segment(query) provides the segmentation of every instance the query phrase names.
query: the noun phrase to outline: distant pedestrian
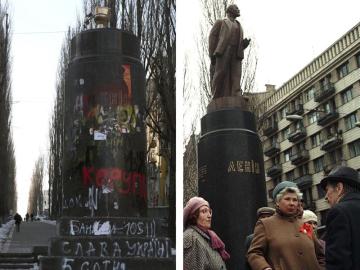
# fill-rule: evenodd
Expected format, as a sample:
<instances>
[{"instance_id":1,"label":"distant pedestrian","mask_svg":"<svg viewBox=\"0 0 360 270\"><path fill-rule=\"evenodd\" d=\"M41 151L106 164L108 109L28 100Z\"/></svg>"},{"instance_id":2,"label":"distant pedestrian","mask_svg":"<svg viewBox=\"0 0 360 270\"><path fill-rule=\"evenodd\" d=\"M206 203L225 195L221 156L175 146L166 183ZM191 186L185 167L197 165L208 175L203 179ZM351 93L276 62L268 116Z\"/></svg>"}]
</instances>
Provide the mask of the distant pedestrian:
<instances>
[{"instance_id":1,"label":"distant pedestrian","mask_svg":"<svg viewBox=\"0 0 360 270\"><path fill-rule=\"evenodd\" d=\"M34 222L34 216L32 212L30 216L32 222L33 220Z\"/></svg>"},{"instance_id":2,"label":"distant pedestrian","mask_svg":"<svg viewBox=\"0 0 360 270\"><path fill-rule=\"evenodd\" d=\"M275 209L270 207L262 207L257 210L257 216L258 220L260 219L269 217L275 214ZM254 234L251 234L247 236L245 240L245 248L247 252L251 244ZM251 268L246 258L245 263L245 270L251 270Z\"/></svg>"},{"instance_id":3,"label":"distant pedestrian","mask_svg":"<svg viewBox=\"0 0 360 270\"><path fill-rule=\"evenodd\" d=\"M22 219L21 214L20 216L17 212L14 216L14 218L16 226L16 231L19 232L20 232L20 226Z\"/></svg>"},{"instance_id":4,"label":"distant pedestrian","mask_svg":"<svg viewBox=\"0 0 360 270\"><path fill-rule=\"evenodd\" d=\"M184 270L226 270L226 266L224 261L230 258L230 255L226 252L224 244L214 231L210 230L212 215L212 211L208 202L204 199L200 197L192 197L187 203L184 209L183 214L184 229L185 229L183 236L184 246Z\"/></svg>"},{"instance_id":5,"label":"distant pedestrian","mask_svg":"<svg viewBox=\"0 0 360 270\"><path fill-rule=\"evenodd\" d=\"M26 213L25 219L27 223L29 220L29 213Z\"/></svg>"},{"instance_id":6,"label":"distant pedestrian","mask_svg":"<svg viewBox=\"0 0 360 270\"><path fill-rule=\"evenodd\" d=\"M252 270L317 270L324 269L324 256L323 249L315 238L310 225L304 226L303 222L298 218L300 209L299 204L302 197L302 194L295 183L290 181L283 181L276 186L273 191L273 197L276 207L276 213L270 217L258 220L254 232L254 237L248 251L247 258Z\"/></svg>"},{"instance_id":7,"label":"distant pedestrian","mask_svg":"<svg viewBox=\"0 0 360 270\"><path fill-rule=\"evenodd\" d=\"M327 215L326 224L326 237L325 235L326 248L325 257L327 270L351 270L360 269L360 181L358 171L346 166L341 166L334 168L321 182L321 186L326 190L326 199L331 207Z\"/></svg>"}]
</instances>

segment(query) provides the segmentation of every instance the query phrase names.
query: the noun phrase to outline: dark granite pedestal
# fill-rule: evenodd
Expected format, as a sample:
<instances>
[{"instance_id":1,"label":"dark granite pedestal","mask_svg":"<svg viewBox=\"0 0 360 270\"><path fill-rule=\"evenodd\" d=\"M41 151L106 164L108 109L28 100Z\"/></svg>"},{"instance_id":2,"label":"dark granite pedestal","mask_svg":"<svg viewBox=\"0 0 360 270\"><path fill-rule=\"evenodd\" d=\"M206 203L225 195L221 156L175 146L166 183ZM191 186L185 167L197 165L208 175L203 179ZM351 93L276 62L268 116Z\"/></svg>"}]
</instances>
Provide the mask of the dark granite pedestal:
<instances>
[{"instance_id":1,"label":"dark granite pedestal","mask_svg":"<svg viewBox=\"0 0 360 270\"><path fill-rule=\"evenodd\" d=\"M246 236L252 232L257 219L256 212L258 208L267 205L265 183L262 144L256 130L255 115L246 108L247 101L242 97L228 97L214 100L208 107L208 112L201 120L201 137L198 145L199 195L208 200L213 210L212 228L224 242L231 256L226 267L231 270L238 269L243 269L245 262L245 252L244 243Z\"/></svg>"}]
</instances>

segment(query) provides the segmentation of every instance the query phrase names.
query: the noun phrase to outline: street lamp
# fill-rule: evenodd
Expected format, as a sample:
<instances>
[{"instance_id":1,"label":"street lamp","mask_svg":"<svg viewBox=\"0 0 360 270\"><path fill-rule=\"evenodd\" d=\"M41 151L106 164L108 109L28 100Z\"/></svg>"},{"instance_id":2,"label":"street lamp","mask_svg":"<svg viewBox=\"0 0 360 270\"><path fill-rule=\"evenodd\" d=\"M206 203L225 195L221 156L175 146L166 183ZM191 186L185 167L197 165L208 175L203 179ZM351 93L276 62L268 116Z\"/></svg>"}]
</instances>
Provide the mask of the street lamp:
<instances>
[{"instance_id":1,"label":"street lamp","mask_svg":"<svg viewBox=\"0 0 360 270\"><path fill-rule=\"evenodd\" d=\"M303 116L294 114L295 115L286 115L286 120L302 120L303 118Z\"/></svg>"}]
</instances>

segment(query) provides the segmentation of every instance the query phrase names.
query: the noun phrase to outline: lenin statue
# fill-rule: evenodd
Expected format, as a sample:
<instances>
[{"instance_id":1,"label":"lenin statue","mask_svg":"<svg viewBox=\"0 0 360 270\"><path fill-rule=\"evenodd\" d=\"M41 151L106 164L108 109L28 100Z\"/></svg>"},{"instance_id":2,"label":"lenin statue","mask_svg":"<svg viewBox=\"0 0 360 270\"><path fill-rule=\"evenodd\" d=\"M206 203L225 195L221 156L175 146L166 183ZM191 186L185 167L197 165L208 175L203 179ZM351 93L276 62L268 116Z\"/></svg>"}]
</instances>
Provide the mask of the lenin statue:
<instances>
[{"instance_id":1,"label":"lenin statue","mask_svg":"<svg viewBox=\"0 0 360 270\"><path fill-rule=\"evenodd\" d=\"M211 59L210 75L211 77L211 86L213 97L213 99L221 97L232 96L239 96L243 94L240 88L240 82L242 71L242 60L244 57L244 51L250 43L250 39L243 38L243 31L240 23L235 19L240 16L240 11L236 4L232 4L226 10L227 18L216 21L211 30L209 37L209 55Z\"/></svg>"}]
</instances>

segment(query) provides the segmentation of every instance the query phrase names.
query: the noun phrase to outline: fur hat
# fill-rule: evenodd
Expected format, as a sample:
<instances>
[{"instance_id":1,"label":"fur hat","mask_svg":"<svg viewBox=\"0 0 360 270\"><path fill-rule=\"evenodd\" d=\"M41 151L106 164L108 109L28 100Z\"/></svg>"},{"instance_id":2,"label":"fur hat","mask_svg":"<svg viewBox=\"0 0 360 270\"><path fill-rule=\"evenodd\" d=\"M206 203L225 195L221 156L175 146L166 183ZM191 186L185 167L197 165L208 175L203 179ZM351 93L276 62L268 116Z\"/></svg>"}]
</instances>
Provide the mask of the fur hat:
<instances>
[{"instance_id":1,"label":"fur hat","mask_svg":"<svg viewBox=\"0 0 360 270\"><path fill-rule=\"evenodd\" d=\"M297 187L296 183L288 181L283 181L276 185L276 186L273 191L272 196L273 194L273 199L275 202L277 194L281 192L284 189L290 187L294 188L298 188L298 185Z\"/></svg>"},{"instance_id":2,"label":"fur hat","mask_svg":"<svg viewBox=\"0 0 360 270\"><path fill-rule=\"evenodd\" d=\"M326 177L322 179L320 183L324 190L326 186L328 181L342 182L358 189L360 189L360 184L359 173L355 169L345 166L338 166L331 170L331 172Z\"/></svg>"},{"instance_id":3,"label":"fur hat","mask_svg":"<svg viewBox=\"0 0 360 270\"><path fill-rule=\"evenodd\" d=\"M272 215L275 213L275 209L270 207L262 207L258 209L257 211L257 215L258 219L261 215L267 214Z\"/></svg>"},{"instance_id":4,"label":"fur hat","mask_svg":"<svg viewBox=\"0 0 360 270\"><path fill-rule=\"evenodd\" d=\"M313 221L317 223L318 223L318 218L316 214L310 210L304 210L302 218L302 221L305 223L309 221Z\"/></svg>"},{"instance_id":5,"label":"fur hat","mask_svg":"<svg viewBox=\"0 0 360 270\"><path fill-rule=\"evenodd\" d=\"M208 202L204 199L201 197L192 197L187 203L183 211L183 219L184 229L190 215L194 213L196 210L205 205L206 206L210 207Z\"/></svg>"}]
</instances>

